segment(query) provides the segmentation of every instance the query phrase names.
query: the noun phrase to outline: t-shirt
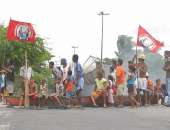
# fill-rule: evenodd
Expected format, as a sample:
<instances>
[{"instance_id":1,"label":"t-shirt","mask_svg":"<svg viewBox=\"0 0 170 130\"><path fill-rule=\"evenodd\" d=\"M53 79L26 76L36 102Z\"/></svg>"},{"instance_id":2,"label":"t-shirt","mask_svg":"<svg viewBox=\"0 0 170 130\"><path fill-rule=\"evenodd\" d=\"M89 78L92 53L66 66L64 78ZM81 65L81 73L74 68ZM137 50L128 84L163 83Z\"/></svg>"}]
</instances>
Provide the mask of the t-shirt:
<instances>
[{"instance_id":1,"label":"t-shirt","mask_svg":"<svg viewBox=\"0 0 170 130\"><path fill-rule=\"evenodd\" d=\"M57 68L58 67L53 67L52 70L52 72L54 76L55 80L61 80L62 78L62 71Z\"/></svg>"},{"instance_id":2,"label":"t-shirt","mask_svg":"<svg viewBox=\"0 0 170 130\"><path fill-rule=\"evenodd\" d=\"M63 84L56 84L56 94L59 96L63 96L64 94L64 88Z\"/></svg>"},{"instance_id":3,"label":"t-shirt","mask_svg":"<svg viewBox=\"0 0 170 130\"><path fill-rule=\"evenodd\" d=\"M63 81L67 79L67 74L69 69L69 65L68 65L62 69L63 73Z\"/></svg>"},{"instance_id":4,"label":"t-shirt","mask_svg":"<svg viewBox=\"0 0 170 130\"><path fill-rule=\"evenodd\" d=\"M74 84L74 80L73 76L67 76L67 80L66 89L67 92L72 92L73 90Z\"/></svg>"},{"instance_id":5,"label":"t-shirt","mask_svg":"<svg viewBox=\"0 0 170 130\"><path fill-rule=\"evenodd\" d=\"M128 77L127 84L130 85L134 85L136 80L136 76L135 73L128 72L130 73L128 73Z\"/></svg>"},{"instance_id":6,"label":"t-shirt","mask_svg":"<svg viewBox=\"0 0 170 130\"><path fill-rule=\"evenodd\" d=\"M27 70L25 66L22 66L20 69L20 76L24 78L25 79L26 79L30 80L32 75L33 75L32 68L30 67L27 68Z\"/></svg>"},{"instance_id":7,"label":"t-shirt","mask_svg":"<svg viewBox=\"0 0 170 130\"><path fill-rule=\"evenodd\" d=\"M41 95L48 95L48 91L47 86L45 83L44 85L40 85Z\"/></svg>"},{"instance_id":8,"label":"t-shirt","mask_svg":"<svg viewBox=\"0 0 170 130\"><path fill-rule=\"evenodd\" d=\"M117 85L124 84L125 82L125 71L123 67L122 66L118 66L116 69L116 81Z\"/></svg>"},{"instance_id":9,"label":"t-shirt","mask_svg":"<svg viewBox=\"0 0 170 130\"><path fill-rule=\"evenodd\" d=\"M74 72L74 76L76 79L79 75L79 78L82 78L83 76L83 69L80 63L76 63L75 65Z\"/></svg>"},{"instance_id":10,"label":"t-shirt","mask_svg":"<svg viewBox=\"0 0 170 130\"><path fill-rule=\"evenodd\" d=\"M95 80L96 86L97 86L96 91L103 90L105 89L105 83L108 81L104 78L103 77L100 81L97 77Z\"/></svg>"}]
</instances>

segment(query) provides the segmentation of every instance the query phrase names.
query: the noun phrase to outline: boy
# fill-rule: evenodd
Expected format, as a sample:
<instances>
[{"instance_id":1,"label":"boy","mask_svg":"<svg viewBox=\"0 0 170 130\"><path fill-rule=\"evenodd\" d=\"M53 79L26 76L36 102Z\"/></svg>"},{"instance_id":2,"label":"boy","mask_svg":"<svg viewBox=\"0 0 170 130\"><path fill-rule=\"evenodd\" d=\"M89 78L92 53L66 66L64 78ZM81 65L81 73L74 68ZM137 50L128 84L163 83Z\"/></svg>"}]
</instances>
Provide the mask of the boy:
<instances>
[{"instance_id":1,"label":"boy","mask_svg":"<svg viewBox=\"0 0 170 130\"><path fill-rule=\"evenodd\" d=\"M151 79L149 79L149 75L147 73L146 77L147 81L147 104L149 104L150 106L151 102L151 97L153 96L154 86L153 88L153 83Z\"/></svg>"},{"instance_id":2,"label":"boy","mask_svg":"<svg viewBox=\"0 0 170 130\"><path fill-rule=\"evenodd\" d=\"M163 96L161 89L161 81L162 80L158 79L157 78L155 88L155 92L154 92L157 98L157 103L158 105L162 103L160 101Z\"/></svg>"},{"instance_id":3,"label":"boy","mask_svg":"<svg viewBox=\"0 0 170 130\"><path fill-rule=\"evenodd\" d=\"M45 106L47 104L48 96L48 87L44 78L42 81L41 79L40 90L41 100L39 101L41 101L43 106Z\"/></svg>"},{"instance_id":4,"label":"boy","mask_svg":"<svg viewBox=\"0 0 170 130\"><path fill-rule=\"evenodd\" d=\"M119 104L118 107L123 107L123 95L125 84L125 71L122 65L123 65L123 60L122 59L118 59L118 63L116 69L116 83L117 89L118 103Z\"/></svg>"},{"instance_id":5,"label":"boy","mask_svg":"<svg viewBox=\"0 0 170 130\"><path fill-rule=\"evenodd\" d=\"M135 87L136 75L136 71L135 67L130 67L129 65L129 70L127 83L129 98L130 98L131 106L133 107L137 106L136 107L140 105L135 98L136 94L135 93L136 85Z\"/></svg>"},{"instance_id":6,"label":"boy","mask_svg":"<svg viewBox=\"0 0 170 130\"><path fill-rule=\"evenodd\" d=\"M63 96L63 88L64 90L62 83L62 78L63 74L59 67L55 67L54 64L55 63L51 61L49 64L49 67L52 71L53 77L54 75L54 85L55 86L53 89L55 92L52 93L50 97L51 100L54 101L55 104L58 105L56 102L57 101L58 102L60 106L64 106L63 105L60 100L59 97L59 96Z\"/></svg>"},{"instance_id":7,"label":"boy","mask_svg":"<svg viewBox=\"0 0 170 130\"><path fill-rule=\"evenodd\" d=\"M103 73L102 72L98 72L97 74L97 78L95 80L95 86L94 90L91 95L91 99L94 106L96 107L97 105L95 100L99 97L102 96L103 98L103 102L104 102L103 106L106 107L106 95L107 81L104 77L103 79Z\"/></svg>"},{"instance_id":8,"label":"boy","mask_svg":"<svg viewBox=\"0 0 170 130\"><path fill-rule=\"evenodd\" d=\"M33 105L33 109L36 109L37 107L38 96L38 92L34 81L32 78L29 83L29 92L28 97L29 95L30 101L31 101Z\"/></svg>"}]
</instances>

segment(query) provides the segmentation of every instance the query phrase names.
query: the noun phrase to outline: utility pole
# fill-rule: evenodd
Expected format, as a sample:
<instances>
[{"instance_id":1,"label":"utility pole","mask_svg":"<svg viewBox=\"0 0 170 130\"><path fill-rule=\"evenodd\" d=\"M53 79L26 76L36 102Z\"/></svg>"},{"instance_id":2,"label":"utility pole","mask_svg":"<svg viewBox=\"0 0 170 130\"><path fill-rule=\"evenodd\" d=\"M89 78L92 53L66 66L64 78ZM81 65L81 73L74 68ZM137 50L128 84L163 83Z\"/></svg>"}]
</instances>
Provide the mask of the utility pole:
<instances>
[{"instance_id":1,"label":"utility pole","mask_svg":"<svg viewBox=\"0 0 170 130\"><path fill-rule=\"evenodd\" d=\"M104 13L103 11L98 14L98 15L102 16L102 29L101 42L101 65L103 61L103 26L104 22L103 17L105 15L110 15L108 13Z\"/></svg>"},{"instance_id":2,"label":"utility pole","mask_svg":"<svg viewBox=\"0 0 170 130\"><path fill-rule=\"evenodd\" d=\"M74 55L75 53L75 52L78 47L79 46L72 46L72 47L74 50Z\"/></svg>"}]
</instances>

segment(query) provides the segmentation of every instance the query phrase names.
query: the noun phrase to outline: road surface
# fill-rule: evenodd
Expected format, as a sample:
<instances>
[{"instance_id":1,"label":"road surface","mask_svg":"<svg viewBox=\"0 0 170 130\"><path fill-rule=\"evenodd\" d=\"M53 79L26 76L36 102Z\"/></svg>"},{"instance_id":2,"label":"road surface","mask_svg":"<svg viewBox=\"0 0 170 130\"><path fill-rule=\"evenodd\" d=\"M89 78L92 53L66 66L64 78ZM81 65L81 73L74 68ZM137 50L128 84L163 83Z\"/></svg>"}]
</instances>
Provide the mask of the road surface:
<instances>
[{"instance_id":1,"label":"road surface","mask_svg":"<svg viewBox=\"0 0 170 130\"><path fill-rule=\"evenodd\" d=\"M33 110L27 110L23 109L11 108L0 107L0 130L170 130L170 107L160 106L151 106L149 107L143 107L135 109L129 107L121 108L90 108L88 107L80 109L76 108L63 110L59 109L55 109Z\"/></svg>"}]
</instances>

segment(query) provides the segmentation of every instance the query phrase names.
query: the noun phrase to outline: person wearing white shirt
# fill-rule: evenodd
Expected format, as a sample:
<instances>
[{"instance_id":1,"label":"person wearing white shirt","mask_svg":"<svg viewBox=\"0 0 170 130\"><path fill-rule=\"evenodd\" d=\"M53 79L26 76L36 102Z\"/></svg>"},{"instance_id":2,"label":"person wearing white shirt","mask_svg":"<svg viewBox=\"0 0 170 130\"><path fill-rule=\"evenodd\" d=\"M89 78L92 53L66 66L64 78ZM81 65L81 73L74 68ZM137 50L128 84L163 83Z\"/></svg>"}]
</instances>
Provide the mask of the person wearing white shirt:
<instances>
[{"instance_id":1,"label":"person wearing white shirt","mask_svg":"<svg viewBox=\"0 0 170 130\"><path fill-rule=\"evenodd\" d=\"M28 81L28 85L29 83L29 82L32 76L33 76L33 72L31 66L30 68L29 63L26 69L26 65L23 64L21 68L20 69L21 86L21 96L19 104L20 108L22 105L22 103L24 99L25 93L25 81Z\"/></svg>"}]
</instances>

